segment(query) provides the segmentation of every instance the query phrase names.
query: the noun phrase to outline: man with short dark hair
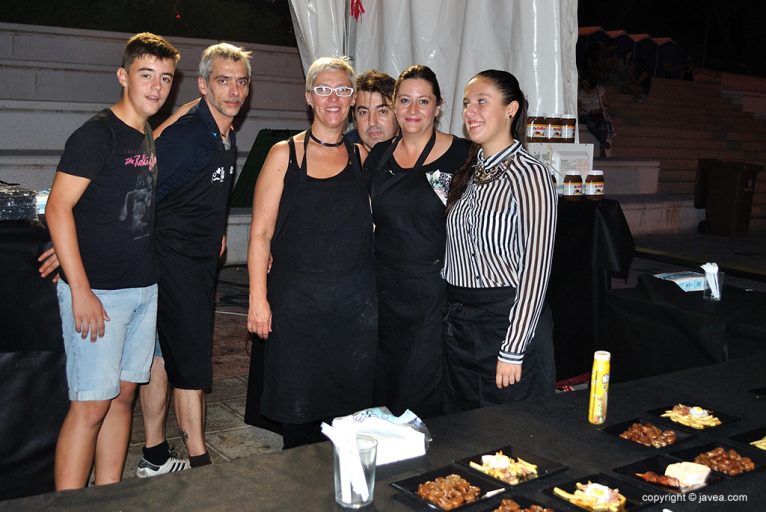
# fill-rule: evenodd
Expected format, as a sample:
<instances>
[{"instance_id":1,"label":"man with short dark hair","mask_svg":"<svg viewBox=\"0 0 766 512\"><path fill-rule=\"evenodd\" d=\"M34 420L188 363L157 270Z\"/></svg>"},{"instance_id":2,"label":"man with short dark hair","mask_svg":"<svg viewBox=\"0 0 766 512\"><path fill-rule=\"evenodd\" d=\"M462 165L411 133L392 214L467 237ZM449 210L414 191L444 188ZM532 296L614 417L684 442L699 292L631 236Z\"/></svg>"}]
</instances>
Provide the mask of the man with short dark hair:
<instances>
[{"instance_id":1,"label":"man with short dark hair","mask_svg":"<svg viewBox=\"0 0 766 512\"><path fill-rule=\"evenodd\" d=\"M95 462L95 485L120 482L126 456L131 428L133 400L137 384L148 381L154 343L157 306L157 274L154 251L155 186L157 174L156 153L148 118L157 113L169 94L180 53L164 39L151 33L141 33L131 38L126 45L121 66L117 71L117 78L123 89L121 99L86 122L69 137L59 164L46 208L46 217L54 247L63 272L57 289L67 361L67 380L71 404L58 438L55 459L55 485L57 490L84 488Z\"/></svg>"},{"instance_id":2,"label":"man with short dark hair","mask_svg":"<svg viewBox=\"0 0 766 512\"><path fill-rule=\"evenodd\" d=\"M232 189L237 154L232 124L248 96L251 76L250 52L226 43L209 46L203 53L199 67L198 85L202 98L175 122L165 128L157 140L157 151L160 170L157 188L156 255L161 274L157 328L161 354L156 353L150 383L141 389L141 402L146 435L146 446L136 472L138 477L147 477L210 464L205 442L205 390L212 388L212 344L215 286L218 261L224 250L229 197ZM188 463L171 452L166 440L165 426L170 384L173 388L176 417L189 455Z\"/></svg>"},{"instance_id":3,"label":"man with short dark hair","mask_svg":"<svg viewBox=\"0 0 766 512\"><path fill-rule=\"evenodd\" d=\"M399 129L393 110L393 100L395 80L388 75L373 69L362 74L357 77L357 95L353 111L354 120L359 139L368 151L378 142L392 138L398 133Z\"/></svg>"}]
</instances>

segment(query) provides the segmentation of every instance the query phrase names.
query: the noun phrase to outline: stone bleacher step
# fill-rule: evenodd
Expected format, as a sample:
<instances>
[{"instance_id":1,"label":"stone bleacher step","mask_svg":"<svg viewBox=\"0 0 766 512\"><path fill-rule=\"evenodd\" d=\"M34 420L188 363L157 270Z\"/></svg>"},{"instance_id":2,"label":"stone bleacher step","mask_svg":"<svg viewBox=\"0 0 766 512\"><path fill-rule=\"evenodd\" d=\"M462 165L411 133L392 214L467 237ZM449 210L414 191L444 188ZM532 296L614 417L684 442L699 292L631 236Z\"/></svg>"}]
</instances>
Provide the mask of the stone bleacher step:
<instances>
[{"instance_id":1,"label":"stone bleacher step","mask_svg":"<svg viewBox=\"0 0 766 512\"><path fill-rule=\"evenodd\" d=\"M655 160L606 158L594 158L593 169L603 169L606 189L609 194L641 194L655 194L658 189L658 180L660 169L660 162Z\"/></svg>"},{"instance_id":2,"label":"stone bleacher step","mask_svg":"<svg viewBox=\"0 0 766 512\"><path fill-rule=\"evenodd\" d=\"M669 194L613 195L606 194L611 198L619 201L633 236L638 236L650 234L670 234L687 233L696 231L699 222L704 219L704 210L694 209L693 198L690 194L673 195Z\"/></svg>"}]
</instances>

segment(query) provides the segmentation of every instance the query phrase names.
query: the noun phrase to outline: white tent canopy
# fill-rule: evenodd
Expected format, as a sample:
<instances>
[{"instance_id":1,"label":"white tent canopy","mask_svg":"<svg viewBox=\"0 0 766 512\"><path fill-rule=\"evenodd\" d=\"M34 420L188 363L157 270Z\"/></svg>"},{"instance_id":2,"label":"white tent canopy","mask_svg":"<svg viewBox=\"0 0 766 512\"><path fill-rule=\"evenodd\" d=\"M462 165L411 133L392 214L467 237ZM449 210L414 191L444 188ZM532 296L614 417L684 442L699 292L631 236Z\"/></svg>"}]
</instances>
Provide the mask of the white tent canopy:
<instances>
[{"instance_id":1,"label":"white tent canopy","mask_svg":"<svg viewBox=\"0 0 766 512\"><path fill-rule=\"evenodd\" d=\"M440 122L441 128L456 134L463 135L461 115L463 87L471 76L484 69L505 69L517 76L529 102L529 112L552 114L576 113L577 95L577 74L575 56L577 36L577 2L569 0L518 0L508 1L484 0L360 0L365 12L356 21L350 14L349 0L291 0L293 20L304 70L318 57L348 55L353 58L355 69L361 71L376 68L395 77L408 66L415 63L429 65L437 75L445 101Z\"/></svg>"}]
</instances>

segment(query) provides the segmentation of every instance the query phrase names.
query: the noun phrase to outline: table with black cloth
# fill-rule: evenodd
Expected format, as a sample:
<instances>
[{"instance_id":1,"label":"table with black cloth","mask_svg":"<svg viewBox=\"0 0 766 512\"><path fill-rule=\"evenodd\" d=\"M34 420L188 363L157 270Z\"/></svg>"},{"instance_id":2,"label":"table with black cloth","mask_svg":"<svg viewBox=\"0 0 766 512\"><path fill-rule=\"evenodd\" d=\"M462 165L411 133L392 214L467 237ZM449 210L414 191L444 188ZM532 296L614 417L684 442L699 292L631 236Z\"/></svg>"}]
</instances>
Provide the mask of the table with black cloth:
<instances>
[{"instance_id":1,"label":"table with black cloth","mask_svg":"<svg viewBox=\"0 0 766 512\"><path fill-rule=\"evenodd\" d=\"M657 455L656 450L624 441L587 423L588 391L557 394L546 401L509 404L431 419L428 423L433 439L428 454L419 461L379 467L372 510L387 511L423 510L424 506L389 486L390 482L443 466L454 460L506 445L522 447L568 466L566 471L520 485L511 493L556 506L556 510L570 510L541 490L599 472L614 476L612 469ZM321 511L337 510L334 501L332 447L327 442L270 454L260 455L150 479L130 479L119 484L76 491L54 493L0 503L0 511L36 511L48 508L57 510L270 511L304 510ZM678 448L691 448L766 425L766 398L747 392L752 388L766 386L766 353L752 357L616 385L610 389L608 423L617 423L634 418L649 410L675 403L698 404L742 419L700 432L697 437L680 444ZM766 499L765 472L759 471L731 479L726 479L698 491L698 495L745 495L748 501L736 503L736 510L762 510ZM669 506L673 510L733 510L731 503L679 503ZM647 510L662 510L663 506L655 504ZM647 489L646 494L658 495L658 491Z\"/></svg>"},{"instance_id":2,"label":"table with black cloth","mask_svg":"<svg viewBox=\"0 0 766 512\"><path fill-rule=\"evenodd\" d=\"M639 276L637 287L630 289L611 290L607 293L602 323L602 347L612 353L612 381L625 381L727 360L766 351L766 293L725 286L720 303L702 300L702 292L685 292L673 282L646 275Z\"/></svg>"},{"instance_id":3,"label":"table with black cloth","mask_svg":"<svg viewBox=\"0 0 766 512\"><path fill-rule=\"evenodd\" d=\"M610 286L610 277L627 275L635 249L633 238L619 202L611 199L570 201L560 198L558 205L558 219L552 266L547 298L553 314L555 356L558 379L570 378L590 371L594 350L601 349L600 323L605 295Z\"/></svg>"},{"instance_id":4,"label":"table with black cloth","mask_svg":"<svg viewBox=\"0 0 766 512\"><path fill-rule=\"evenodd\" d=\"M0 295L0 400L0 500L53 490L53 460L56 440L60 427L69 405L65 371L65 356L61 332L61 325L55 286L50 278L42 279L38 272L38 256L50 243L48 232L42 224L36 221L17 220L13 221L0 221L0 281L2 288Z\"/></svg>"}]
</instances>

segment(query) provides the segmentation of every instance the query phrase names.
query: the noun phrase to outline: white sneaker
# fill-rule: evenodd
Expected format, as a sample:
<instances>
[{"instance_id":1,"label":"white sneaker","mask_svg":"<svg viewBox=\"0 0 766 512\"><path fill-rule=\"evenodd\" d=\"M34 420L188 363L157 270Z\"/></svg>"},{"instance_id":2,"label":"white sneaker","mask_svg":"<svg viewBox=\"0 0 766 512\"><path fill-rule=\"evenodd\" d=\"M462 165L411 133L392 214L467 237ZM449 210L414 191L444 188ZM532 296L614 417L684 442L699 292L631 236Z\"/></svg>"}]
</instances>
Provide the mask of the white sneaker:
<instances>
[{"instance_id":1,"label":"white sneaker","mask_svg":"<svg viewBox=\"0 0 766 512\"><path fill-rule=\"evenodd\" d=\"M143 458L139 462L136 471L136 476L139 478L146 478L164 474L186 470L190 468L190 464L188 458L178 458L175 453L171 453L171 455L165 463L161 465L155 465Z\"/></svg>"}]
</instances>

